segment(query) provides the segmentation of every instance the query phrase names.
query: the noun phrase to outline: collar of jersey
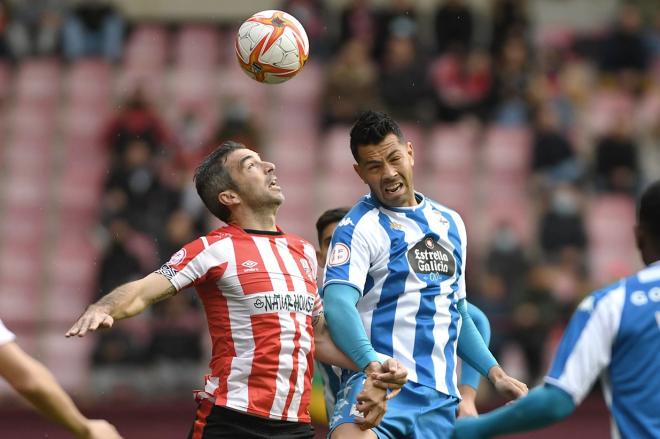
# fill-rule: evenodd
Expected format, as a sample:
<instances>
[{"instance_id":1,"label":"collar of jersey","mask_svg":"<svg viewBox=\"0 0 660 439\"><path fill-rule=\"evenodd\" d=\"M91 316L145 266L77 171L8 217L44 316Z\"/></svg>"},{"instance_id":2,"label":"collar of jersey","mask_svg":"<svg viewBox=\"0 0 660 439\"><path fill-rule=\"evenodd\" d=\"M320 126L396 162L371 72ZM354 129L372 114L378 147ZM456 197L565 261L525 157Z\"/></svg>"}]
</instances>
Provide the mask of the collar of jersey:
<instances>
[{"instance_id":1,"label":"collar of jersey","mask_svg":"<svg viewBox=\"0 0 660 439\"><path fill-rule=\"evenodd\" d=\"M426 203L426 198L422 193L415 191L415 198L418 203L416 206L412 206L408 207L407 206L397 207L393 207L387 206L381 203L377 198L372 196L372 198L375 202L380 207L384 209L396 212L410 212L424 207Z\"/></svg>"}]
</instances>

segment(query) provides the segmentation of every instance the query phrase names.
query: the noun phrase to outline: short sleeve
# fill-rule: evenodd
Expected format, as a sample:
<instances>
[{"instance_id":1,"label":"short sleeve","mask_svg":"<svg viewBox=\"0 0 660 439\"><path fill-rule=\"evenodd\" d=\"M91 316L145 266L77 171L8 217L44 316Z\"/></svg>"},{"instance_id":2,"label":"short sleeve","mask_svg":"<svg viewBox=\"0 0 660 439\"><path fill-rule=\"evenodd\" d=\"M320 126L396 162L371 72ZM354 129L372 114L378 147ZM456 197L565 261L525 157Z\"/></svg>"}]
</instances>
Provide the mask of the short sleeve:
<instances>
[{"instance_id":1,"label":"short sleeve","mask_svg":"<svg viewBox=\"0 0 660 439\"><path fill-rule=\"evenodd\" d=\"M10 331L6 327L3 323L1 319L0 322L0 346L6 344L15 340L15 335Z\"/></svg>"},{"instance_id":2,"label":"short sleeve","mask_svg":"<svg viewBox=\"0 0 660 439\"><path fill-rule=\"evenodd\" d=\"M342 283L355 287L362 295L370 265L372 252L368 232L370 222L364 215L357 224L353 223L350 216L346 216L338 225L334 231L326 263L324 288L332 283ZM371 228L379 226L371 224Z\"/></svg>"},{"instance_id":3,"label":"short sleeve","mask_svg":"<svg viewBox=\"0 0 660 439\"><path fill-rule=\"evenodd\" d=\"M172 255L170 259L155 272L166 277L178 291L182 290L196 284L202 280L213 265L211 259L213 258L208 250L208 244L205 238L200 238L188 244Z\"/></svg>"},{"instance_id":4,"label":"short sleeve","mask_svg":"<svg viewBox=\"0 0 660 439\"><path fill-rule=\"evenodd\" d=\"M553 362L549 372L545 379L546 383L557 386L571 395L576 405L582 401L603 369L607 367L611 359L611 352L613 343L619 328L625 296L623 284L619 288L599 292L586 297L581 303L573 315L566 329L559 345Z\"/></svg>"}]
</instances>

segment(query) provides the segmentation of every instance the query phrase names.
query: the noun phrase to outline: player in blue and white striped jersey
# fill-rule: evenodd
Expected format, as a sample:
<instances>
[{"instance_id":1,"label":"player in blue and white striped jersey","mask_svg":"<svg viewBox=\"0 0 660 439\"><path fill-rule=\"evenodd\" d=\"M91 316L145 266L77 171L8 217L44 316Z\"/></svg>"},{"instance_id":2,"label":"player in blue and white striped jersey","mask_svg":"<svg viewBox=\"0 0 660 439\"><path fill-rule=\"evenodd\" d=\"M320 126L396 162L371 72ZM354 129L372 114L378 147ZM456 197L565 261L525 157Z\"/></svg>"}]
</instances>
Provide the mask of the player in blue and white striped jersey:
<instances>
[{"instance_id":1,"label":"player in blue and white striped jersey","mask_svg":"<svg viewBox=\"0 0 660 439\"><path fill-rule=\"evenodd\" d=\"M651 185L641 197L638 213L638 223L635 231L638 248L647 267L635 274L587 296L577 308L564 334L544 385L531 391L528 396L511 405L474 419L460 420L456 426L455 437L475 439L491 437L496 435L539 428L558 421L571 414L584 398L597 378L601 378L607 404L612 414L612 438L649 439L660 438L660 313L660 181Z\"/></svg>"},{"instance_id":2,"label":"player in blue and white striped jersey","mask_svg":"<svg viewBox=\"0 0 660 439\"><path fill-rule=\"evenodd\" d=\"M386 114L369 111L360 116L350 132L351 151L356 161L355 170L370 189L370 195L363 197L336 227L327 261L323 297L328 326L335 344L365 373L357 373L343 380L330 426L332 438L400 438L407 437L446 438L451 434L460 397L456 377L457 354L494 383L496 388L511 399L526 393L526 386L505 374L488 350L467 312L465 300L466 229L458 213L426 198L413 187L414 152L412 144L405 141L398 125ZM370 406L376 403L378 390L373 385L383 355L399 360L408 371L408 382L396 398L388 402L388 410L379 426L369 413ZM362 419L360 412L368 413Z\"/></svg>"},{"instance_id":3,"label":"player in blue and white striped jersey","mask_svg":"<svg viewBox=\"0 0 660 439\"><path fill-rule=\"evenodd\" d=\"M462 363L461 368L459 388L462 397L458 410L458 416L474 416L478 414L476 406L476 396L480 380L480 374L467 363ZM330 246L332 235L338 224L349 212L349 208L337 208L327 210L317 219L316 226L319 248L317 254L317 259L323 265L327 258L327 253ZM331 419L334 411L336 396L340 387L341 368L319 362L316 367L322 378L327 419ZM489 344L491 331L490 324L485 314L475 305L467 303L468 313L472 319L477 329L487 345Z\"/></svg>"}]
</instances>

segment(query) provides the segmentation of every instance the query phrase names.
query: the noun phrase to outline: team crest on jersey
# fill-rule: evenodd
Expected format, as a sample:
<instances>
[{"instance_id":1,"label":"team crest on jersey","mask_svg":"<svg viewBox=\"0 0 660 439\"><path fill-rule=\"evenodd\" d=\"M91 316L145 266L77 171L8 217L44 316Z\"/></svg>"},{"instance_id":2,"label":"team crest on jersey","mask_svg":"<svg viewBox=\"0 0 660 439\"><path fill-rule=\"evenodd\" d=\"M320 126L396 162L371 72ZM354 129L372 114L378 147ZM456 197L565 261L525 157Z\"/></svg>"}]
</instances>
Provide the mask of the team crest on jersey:
<instances>
[{"instance_id":1,"label":"team crest on jersey","mask_svg":"<svg viewBox=\"0 0 660 439\"><path fill-rule=\"evenodd\" d=\"M308 278L313 281L315 280L315 277L311 267L307 259L305 258L300 258L300 263L303 268L304 271Z\"/></svg>"},{"instance_id":2,"label":"team crest on jersey","mask_svg":"<svg viewBox=\"0 0 660 439\"><path fill-rule=\"evenodd\" d=\"M452 277L456 271L456 261L451 251L434 236L426 236L407 251L407 257L412 270L419 275L428 275L432 277L443 276Z\"/></svg>"},{"instance_id":3,"label":"team crest on jersey","mask_svg":"<svg viewBox=\"0 0 660 439\"><path fill-rule=\"evenodd\" d=\"M350 257L350 248L346 245L342 243L337 243L333 248L330 254L330 257L328 263L329 266L337 266L342 265L349 261Z\"/></svg>"},{"instance_id":4,"label":"team crest on jersey","mask_svg":"<svg viewBox=\"0 0 660 439\"><path fill-rule=\"evenodd\" d=\"M392 230L396 230L399 231L403 229L403 225L399 223L393 221L391 222L390 223L390 227Z\"/></svg>"},{"instance_id":5,"label":"team crest on jersey","mask_svg":"<svg viewBox=\"0 0 660 439\"><path fill-rule=\"evenodd\" d=\"M169 261L168 260L167 265L174 266L178 265L180 263L185 259L186 255L186 250L187 249L183 248L173 254Z\"/></svg>"},{"instance_id":6,"label":"team crest on jersey","mask_svg":"<svg viewBox=\"0 0 660 439\"><path fill-rule=\"evenodd\" d=\"M434 213L440 222L440 223L444 225L448 225L449 224L448 220L444 217L442 213L438 211L434 211Z\"/></svg>"}]
</instances>

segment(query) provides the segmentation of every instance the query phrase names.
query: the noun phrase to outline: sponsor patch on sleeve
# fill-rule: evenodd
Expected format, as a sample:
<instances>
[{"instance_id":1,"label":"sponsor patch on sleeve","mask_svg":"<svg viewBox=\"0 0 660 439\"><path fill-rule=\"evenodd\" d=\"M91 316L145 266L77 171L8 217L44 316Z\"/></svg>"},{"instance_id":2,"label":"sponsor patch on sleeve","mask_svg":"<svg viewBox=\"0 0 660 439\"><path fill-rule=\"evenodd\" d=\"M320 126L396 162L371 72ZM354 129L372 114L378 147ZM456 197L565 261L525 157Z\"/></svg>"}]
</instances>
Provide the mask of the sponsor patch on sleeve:
<instances>
[{"instance_id":1,"label":"sponsor patch on sleeve","mask_svg":"<svg viewBox=\"0 0 660 439\"><path fill-rule=\"evenodd\" d=\"M337 243L332 249L328 263L329 266L337 266L342 265L349 261L350 257L350 248L346 245L342 243Z\"/></svg>"}]
</instances>

